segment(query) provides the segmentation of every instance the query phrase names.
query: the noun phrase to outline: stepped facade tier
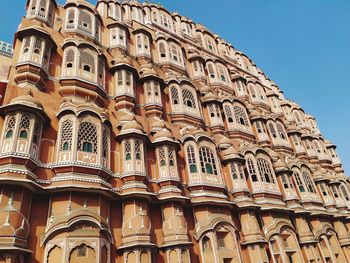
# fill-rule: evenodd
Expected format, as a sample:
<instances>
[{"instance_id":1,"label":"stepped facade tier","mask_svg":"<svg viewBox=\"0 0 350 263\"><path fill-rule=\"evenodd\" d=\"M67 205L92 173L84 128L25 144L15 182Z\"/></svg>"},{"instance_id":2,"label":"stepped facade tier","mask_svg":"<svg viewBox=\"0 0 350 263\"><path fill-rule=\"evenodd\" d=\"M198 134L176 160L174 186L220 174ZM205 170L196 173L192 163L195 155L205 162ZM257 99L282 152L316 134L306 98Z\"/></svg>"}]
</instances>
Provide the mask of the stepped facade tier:
<instances>
[{"instance_id":1,"label":"stepped facade tier","mask_svg":"<svg viewBox=\"0 0 350 263\"><path fill-rule=\"evenodd\" d=\"M334 145L321 134L314 117L308 114L296 103L285 98L278 86L263 73L249 57L203 26L177 13L171 13L158 4L130 1L98 0L95 6L84 0L68 0L62 7L53 0L27 0L25 14L15 35L12 61L0 112L0 263L32 262L61 263L97 262L102 263L146 263L151 262L180 263L249 263L350 262L350 181L345 175Z\"/></svg>"}]
</instances>

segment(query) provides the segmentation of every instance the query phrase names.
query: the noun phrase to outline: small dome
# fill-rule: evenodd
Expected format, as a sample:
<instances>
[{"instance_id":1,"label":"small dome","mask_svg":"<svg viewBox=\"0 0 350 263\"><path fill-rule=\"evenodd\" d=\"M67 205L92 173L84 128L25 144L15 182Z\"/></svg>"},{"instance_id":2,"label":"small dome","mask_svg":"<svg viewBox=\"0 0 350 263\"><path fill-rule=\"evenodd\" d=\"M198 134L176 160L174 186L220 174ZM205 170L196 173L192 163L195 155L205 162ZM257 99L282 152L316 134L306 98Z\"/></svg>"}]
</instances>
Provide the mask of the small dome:
<instances>
[{"instance_id":1,"label":"small dome","mask_svg":"<svg viewBox=\"0 0 350 263\"><path fill-rule=\"evenodd\" d=\"M206 85L204 85L199 88L199 89L202 94L203 94L207 93L211 91L210 87Z\"/></svg>"},{"instance_id":2,"label":"small dome","mask_svg":"<svg viewBox=\"0 0 350 263\"><path fill-rule=\"evenodd\" d=\"M36 108L43 109L43 106L41 102L37 99L33 97L32 93L28 93L30 94L20 96L15 98L11 100L10 104L12 105L16 104L20 104Z\"/></svg>"},{"instance_id":3,"label":"small dome","mask_svg":"<svg viewBox=\"0 0 350 263\"><path fill-rule=\"evenodd\" d=\"M163 128L163 129L157 132L154 136L155 139L166 138L174 140L172 139L174 138L171 131L166 128Z\"/></svg>"},{"instance_id":4,"label":"small dome","mask_svg":"<svg viewBox=\"0 0 350 263\"><path fill-rule=\"evenodd\" d=\"M202 100L203 102L216 101L218 100L218 97L214 94L212 92L208 92L205 96L203 96Z\"/></svg>"},{"instance_id":5,"label":"small dome","mask_svg":"<svg viewBox=\"0 0 350 263\"><path fill-rule=\"evenodd\" d=\"M143 132L143 128L142 127L136 120L131 120L133 121L129 121L124 124L122 128L122 131L131 130L136 130L142 132Z\"/></svg>"},{"instance_id":6,"label":"small dome","mask_svg":"<svg viewBox=\"0 0 350 263\"><path fill-rule=\"evenodd\" d=\"M152 130L158 130L162 129L166 127L165 124L164 120L160 119L155 119L151 121L150 120L151 124L150 125Z\"/></svg>"}]
</instances>

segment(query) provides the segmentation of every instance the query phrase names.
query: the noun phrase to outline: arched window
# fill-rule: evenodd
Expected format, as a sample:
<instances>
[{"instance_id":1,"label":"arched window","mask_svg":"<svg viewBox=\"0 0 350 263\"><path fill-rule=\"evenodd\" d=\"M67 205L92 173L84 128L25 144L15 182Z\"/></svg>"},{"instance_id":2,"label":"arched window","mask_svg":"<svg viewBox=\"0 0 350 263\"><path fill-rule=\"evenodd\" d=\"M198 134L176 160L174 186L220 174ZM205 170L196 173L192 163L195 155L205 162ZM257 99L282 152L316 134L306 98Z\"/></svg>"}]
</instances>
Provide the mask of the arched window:
<instances>
[{"instance_id":1,"label":"arched window","mask_svg":"<svg viewBox=\"0 0 350 263\"><path fill-rule=\"evenodd\" d=\"M176 105L180 103L179 101L179 97L178 90L175 86L172 86L171 89L171 94L172 104Z\"/></svg>"},{"instance_id":2,"label":"arched window","mask_svg":"<svg viewBox=\"0 0 350 263\"><path fill-rule=\"evenodd\" d=\"M92 14L85 10L79 10L79 23L78 28L81 30L90 34L92 34Z\"/></svg>"},{"instance_id":3,"label":"arched window","mask_svg":"<svg viewBox=\"0 0 350 263\"><path fill-rule=\"evenodd\" d=\"M316 193L316 191L314 187L314 185L310 176L310 173L306 171L303 171L302 173L305 184L307 188L310 193Z\"/></svg>"},{"instance_id":4,"label":"arched window","mask_svg":"<svg viewBox=\"0 0 350 263\"><path fill-rule=\"evenodd\" d=\"M242 167L239 163L231 163L230 165L230 169L231 175L233 180L240 179L245 179L244 174Z\"/></svg>"},{"instance_id":5,"label":"arched window","mask_svg":"<svg viewBox=\"0 0 350 263\"><path fill-rule=\"evenodd\" d=\"M345 185L343 183L340 185L340 189L346 201L350 201L350 198L347 190Z\"/></svg>"},{"instance_id":6,"label":"arched window","mask_svg":"<svg viewBox=\"0 0 350 263\"><path fill-rule=\"evenodd\" d=\"M277 129L277 130L281 139L286 140L287 140L287 136L285 132L285 130L282 124L278 122L276 123Z\"/></svg>"},{"instance_id":7,"label":"arched window","mask_svg":"<svg viewBox=\"0 0 350 263\"><path fill-rule=\"evenodd\" d=\"M137 160L141 160L143 158L142 155L141 143L140 140L135 140L135 159Z\"/></svg>"},{"instance_id":8,"label":"arched window","mask_svg":"<svg viewBox=\"0 0 350 263\"><path fill-rule=\"evenodd\" d=\"M146 98L146 104L161 104L161 98L160 85L158 81L150 80L151 81L147 81L144 83Z\"/></svg>"},{"instance_id":9,"label":"arched window","mask_svg":"<svg viewBox=\"0 0 350 263\"><path fill-rule=\"evenodd\" d=\"M126 33L125 29L119 27L115 27L110 29L110 46L113 47L120 47L125 49L127 48L127 44Z\"/></svg>"},{"instance_id":10,"label":"arched window","mask_svg":"<svg viewBox=\"0 0 350 263\"><path fill-rule=\"evenodd\" d=\"M215 80L216 78L216 73L214 68L215 68L212 62L208 62L207 65L209 75L210 79L211 80Z\"/></svg>"},{"instance_id":11,"label":"arched window","mask_svg":"<svg viewBox=\"0 0 350 263\"><path fill-rule=\"evenodd\" d=\"M183 66L182 52L180 47L178 45L174 43L170 43L170 48L169 46L171 61L174 63L178 65Z\"/></svg>"},{"instance_id":12,"label":"arched window","mask_svg":"<svg viewBox=\"0 0 350 263\"><path fill-rule=\"evenodd\" d=\"M299 172L300 171L294 171L293 175L295 179L295 181L299 190L301 193L305 192L305 190L301 176Z\"/></svg>"},{"instance_id":13,"label":"arched window","mask_svg":"<svg viewBox=\"0 0 350 263\"><path fill-rule=\"evenodd\" d=\"M166 44L166 42L165 44L162 40L162 42L159 42L158 47L159 48L160 60L165 60L167 59Z\"/></svg>"},{"instance_id":14,"label":"arched window","mask_svg":"<svg viewBox=\"0 0 350 263\"><path fill-rule=\"evenodd\" d=\"M224 104L224 109L227 120L229 123L233 123L233 114L230 106L226 104L225 106Z\"/></svg>"},{"instance_id":15,"label":"arched window","mask_svg":"<svg viewBox=\"0 0 350 263\"><path fill-rule=\"evenodd\" d=\"M78 135L77 150L80 151L97 154L97 130L96 125L95 125L90 122L83 122L79 124Z\"/></svg>"},{"instance_id":16,"label":"arched window","mask_svg":"<svg viewBox=\"0 0 350 263\"><path fill-rule=\"evenodd\" d=\"M260 175L265 182L270 183L275 183L273 169L270 164L266 159L261 158L257 158L257 164Z\"/></svg>"},{"instance_id":17,"label":"arched window","mask_svg":"<svg viewBox=\"0 0 350 263\"><path fill-rule=\"evenodd\" d=\"M189 107L192 108L196 109L196 103L193 93L187 89L182 89L182 98L184 105Z\"/></svg>"},{"instance_id":18,"label":"arched window","mask_svg":"<svg viewBox=\"0 0 350 263\"><path fill-rule=\"evenodd\" d=\"M268 124L270 132L273 138L277 138L277 135L275 127L273 123L271 122Z\"/></svg>"},{"instance_id":19,"label":"arched window","mask_svg":"<svg viewBox=\"0 0 350 263\"><path fill-rule=\"evenodd\" d=\"M95 58L91 50L90 50L86 48L80 50L80 56L79 67L86 72L91 73L95 73Z\"/></svg>"},{"instance_id":20,"label":"arched window","mask_svg":"<svg viewBox=\"0 0 350 263\"><path fill-rule=\"evenodd\" d=\"M28 139L29 132L30 128L30 119L31 119L29 115L27 114L23 114L25 115L22 115L19 126L19 138L24 139Z\"/></svg>"},{"instance_id":21,"label":"arched window","mask_svg":"<svg viewBox=\"0 0 350 263\"><path fill-rule=\"evenodd\" d=\"M116 84L116 95L128 95L132 97L134 97L134 79L133 74L129 71L123 69L115 72Z\"/></svg>"},{"instance_id":22,"label":"arched window","mask_svg":"<svg viewBox=\"0 0 350 263\"><path fill-rule=\"evenodd\" d=\"M256 171L256 167L254 162L252 158L253 157L247 157L246 159L247 163L246 163L249 176L250 176L252 181L255 182L259 181L258 180L257 172Z\"/></svg>"},{"instance_id":23,"label":"arched window","mask_svg":"<svg viewBox=\"0 0 350 263\"><path fill-rule=\"evenodd\" d=\"M126 140L124 144L124 153L125 159L126 161L131 160L132 156L131 158L131 144L129 140Z\"/></svg>"},{"instance_id":24,"label":"arched window","mask_svg":"<svg viewBox=\"0 0 350 263\"><path fill-rule=\"evenodd\" d=\"M246 112L242 107L235 105L233 106L236 122L240 124L240 125L247 126L249 127L249 123L248 118Z\"/></svg>"},{"instance_id":25,"label":"arched window","mask_svg":"<svg viewBox=\"0 0 350 263\"><path fill-rule=\"evenodd\" d=\"M13 135L16 123L16 114L13 113L8 117L5 131L5 139L9 139L13 137Z\"/></svg>"},{"instance_id":26,"label":"arched window","mask_svg":"<svg viewBox=\"0 0 350 263\"><path fill-rule=\"evenodd\" d=\"M218 170L217 169L215 156L212 150L207 147L200 147L199 151L199 155L200 159L202 173L219 175L218 174Z\"/></svg>"},{"instance_id":27,"label":"arched window","mask_svg":"<svg viewBox=\"0 0 350 263\"><path fill-rule=\"evenodd\" d=\"M75 67L75 51L72 47L71 49L66 50L65 60L66 72L67 75L73 75L73 71Z\"/></svg>"},{"instance_id":28,"label":"arched window","mask_svg":"<svg viewBox=\"0 0 350 263\"><path fill-rule=\"evenodd\" d=\"M140 33L135 35L136 41L136 54L139 55L144 55L149 56L151 55L150 48L150 40L148 36L144 34Z\"/></svg>"},{"instance_id":29,"label":"arched window","mask_svg":"<svg viewBox=\"0 0 350 263\"><path fill-rule=\"evenodd\" d=\"M189 145L187 148L187 159L189 167L190 173L196 173L198 172L197 167L194 148L192 145Z\"/></svg>"},{"instance_id":30,"label":"arched window","mask_svg":"<svg viewBox=\"0 0 350 263\"><path fill-rule=\"evenodd\" d=\"M62 123L61 128L61 132L60 137L61 135L60 142L60 151L70 151L72 148L73 129L73 122L70 120L66 120Z\"/></svg>"},{"instance_id":31,"label":"arched window","mask_svg":"<svg viewBox=\"0 0 350 263\"><path fill-rule=\"evenodd\" d=\"M228 69L223 66L224 65L217 64L218 73L220 81L226 84L229 84L229 80L227 70Z\"/></svg>"},{"instance_id":32,"label":"arched window","mask_svg":"<svg viewBox=\"0 0 350 263\"><path fill-rule=\"evenodd\" d=\"M73 9L68 9L67 11L67 15L66 28L69 29L75 28L75 13L76 9L75 8Z\"/></svg>"}]
</instances>

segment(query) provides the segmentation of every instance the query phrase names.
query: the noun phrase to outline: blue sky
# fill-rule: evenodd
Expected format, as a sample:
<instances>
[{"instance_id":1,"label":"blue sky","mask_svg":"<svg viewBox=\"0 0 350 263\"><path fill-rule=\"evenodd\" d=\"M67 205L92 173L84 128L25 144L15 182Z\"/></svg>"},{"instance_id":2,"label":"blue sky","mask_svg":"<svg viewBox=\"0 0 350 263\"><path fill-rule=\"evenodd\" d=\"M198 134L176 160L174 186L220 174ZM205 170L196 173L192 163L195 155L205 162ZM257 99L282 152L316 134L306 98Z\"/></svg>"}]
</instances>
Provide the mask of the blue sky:
<instances>
[{"instance_id":1,"label":"blue sky","mask_svg":"<svg viewBox=\"0 0 350 263\"><path fill-rule=\"evenodd\" d=\"M275 81L284 92L286 97L297 102L309 113L316 117L320 128L324 136L336 144L347 175L350 175L350 130L350 89L349 85L350 57L350 15L350 1L344 0L270 0L266 1L256 0L166 0L156 0L168 9L189 17L196 22L200 22L251 57L255 62L269 77ZM24 13L25 0L18 0L10 1L6 0L1 2L0 29L0 40L12 42L14 33Z\"/></svg>"}]
</instances>

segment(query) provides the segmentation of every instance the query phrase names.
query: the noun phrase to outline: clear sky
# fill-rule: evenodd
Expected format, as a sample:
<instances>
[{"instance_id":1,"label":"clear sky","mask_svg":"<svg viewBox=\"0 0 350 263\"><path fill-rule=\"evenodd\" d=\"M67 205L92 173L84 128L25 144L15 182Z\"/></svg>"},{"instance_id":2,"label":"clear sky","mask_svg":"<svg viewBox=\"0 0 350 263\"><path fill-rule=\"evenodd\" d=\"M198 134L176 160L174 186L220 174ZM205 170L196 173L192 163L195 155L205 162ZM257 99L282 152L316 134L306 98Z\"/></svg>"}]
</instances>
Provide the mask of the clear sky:
<instances>
[{"instance_id":1,"label":"clear sky","mask_svg":"<svg viewBox=\"0 0 350 263\"><path fill-rule=\"evenodd\" d=\"M316 118L323 135L338 146L338 152L343 163L346 175L350 175L350 88L349 84L350 70L350 0L267 0L158 0L154 2L161 3L169 10L178 12L190 18L195 22L199 22L231 43L236 48L246 53L271 79L275 81L284 92L286 97L295 101ZM3 0L1 4L0 19L0 40L12 42L14 33L24 13L25 0Z\"/></svg>"}]
</instances>

